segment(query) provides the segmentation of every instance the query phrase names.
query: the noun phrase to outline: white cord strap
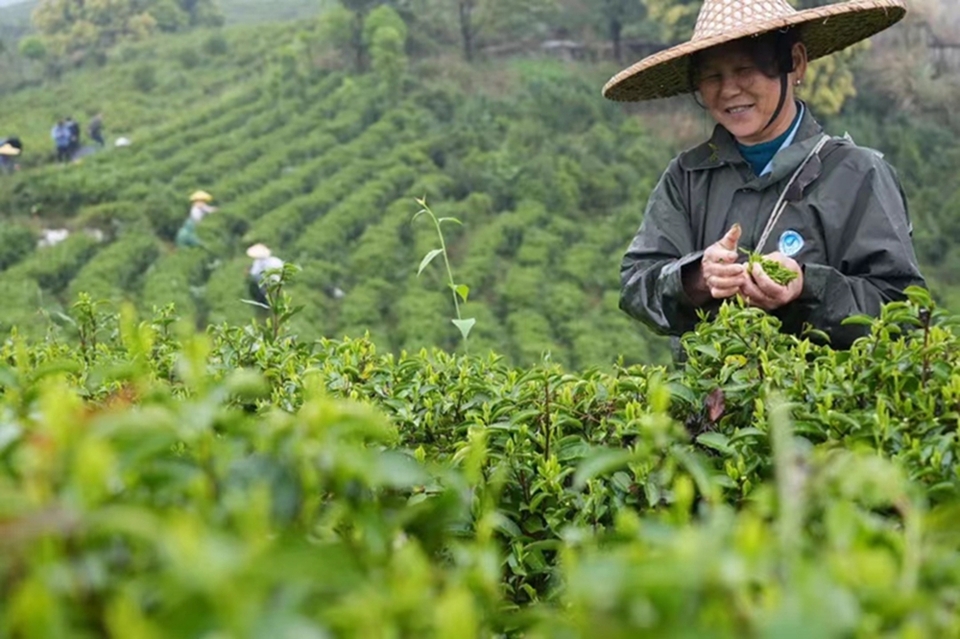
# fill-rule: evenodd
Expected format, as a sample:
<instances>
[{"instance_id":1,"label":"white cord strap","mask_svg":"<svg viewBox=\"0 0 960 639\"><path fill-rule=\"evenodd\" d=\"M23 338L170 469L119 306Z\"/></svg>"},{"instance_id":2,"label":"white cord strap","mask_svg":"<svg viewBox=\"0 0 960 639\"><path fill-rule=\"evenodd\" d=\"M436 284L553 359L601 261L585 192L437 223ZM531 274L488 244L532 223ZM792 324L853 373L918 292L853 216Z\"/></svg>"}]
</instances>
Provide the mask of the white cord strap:
<instances>
[{"instance_id":1,"label":"white cord strap","mask_svg":"<svg viewBox=\"0 0 960 639\"><path fill-rule=\"evenodd\" d=\"M782 191L755 249L756 253L762 253L765 244L789 202L786 200L786 196L802 171L813 157L818 154L825 144L830 140L830 136L822 134L821 138L797 168Z\"/></svg>"}]
</instances>

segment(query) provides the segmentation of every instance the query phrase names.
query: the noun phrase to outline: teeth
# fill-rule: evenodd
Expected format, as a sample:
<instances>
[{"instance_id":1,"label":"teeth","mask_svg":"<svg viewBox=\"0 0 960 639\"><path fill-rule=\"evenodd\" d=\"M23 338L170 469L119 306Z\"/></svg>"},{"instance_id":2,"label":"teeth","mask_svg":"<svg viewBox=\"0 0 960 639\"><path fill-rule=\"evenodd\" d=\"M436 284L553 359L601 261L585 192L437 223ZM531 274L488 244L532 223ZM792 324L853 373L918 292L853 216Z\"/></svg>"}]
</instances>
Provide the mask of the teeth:
<instances>
[{"instance_id":1,"label":"teeth","mask_svg":"<svg viewBox=\"0 0 960 639\"><path fill-rule=\"evenodd\" d=\"M727 110L731 113L740 113L745 111L749 109L751 107L735 107Z\"/></svg>"}]
</instances>

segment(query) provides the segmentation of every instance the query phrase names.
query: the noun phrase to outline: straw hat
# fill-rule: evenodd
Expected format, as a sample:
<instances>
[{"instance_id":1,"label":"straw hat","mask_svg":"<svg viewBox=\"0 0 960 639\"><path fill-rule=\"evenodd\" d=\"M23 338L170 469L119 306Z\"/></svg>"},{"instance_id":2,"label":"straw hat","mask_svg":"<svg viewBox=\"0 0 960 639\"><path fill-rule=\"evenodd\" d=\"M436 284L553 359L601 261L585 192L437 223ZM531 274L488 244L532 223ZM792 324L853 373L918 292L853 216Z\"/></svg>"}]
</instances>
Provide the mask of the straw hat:
<instances>
[{"instance_id":1,"label":"straw hat","mask_svg":"<svg viewBox=\"0 0 960 639\"><path fill-rule=\"evenodd\" d=\"M6 144L0 145L0 155L5 156L18 156L22 151L9 143L4 143Z\"/></svg>"},{"instance_id":2,"label":"straw hat","mask_svg":"<svg viewBox=\"0 0 960 639\"><path fill-rule=\"evenodd\" d=\"M271 257L272 254L270 249L262 243L258 243L249 247L246 252L247 256L256 259L265 259Z\"/></svg>"},{"instance_id":3,"label":"straw hat","mask_svg":"<svg viewBox=\"0 0 960 639\"><path fill-rule=\"evenodd\" d=\"M786 0L705 0L700 10L691 40L647 57L614 76L603 88L603 96L615 101L638 101L670 97L691 91L689 76L691 56L700 51L749 36L753 36L780 29L798 28L810 61L825 56L850 46L887 28L899 21L907 13L902 0L855 0L799 11L790 7Z\"/></svg>"},{"instance_id":4,"label":"straw hat","mask_svg":"<svg viewBox=\"0 0 960 639\"><path fill-rule=\"evenodd\" d=\"M214 198L210 194L204 191L200 190L194 192L190 197L190 201L193 202L200 201L205 202L209 202Z\"/></svg>"}]
</instances>

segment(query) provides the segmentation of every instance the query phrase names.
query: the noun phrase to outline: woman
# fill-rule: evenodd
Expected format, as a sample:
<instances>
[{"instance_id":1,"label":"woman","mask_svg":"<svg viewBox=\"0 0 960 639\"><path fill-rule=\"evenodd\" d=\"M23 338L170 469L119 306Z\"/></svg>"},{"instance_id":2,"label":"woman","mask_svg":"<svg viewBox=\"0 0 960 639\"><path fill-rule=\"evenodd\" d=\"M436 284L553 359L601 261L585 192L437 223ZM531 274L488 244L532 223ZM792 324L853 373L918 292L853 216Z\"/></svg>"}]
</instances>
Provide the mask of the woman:
<instances>
[{"instance_id":1,"label":"woman","mask_svg":"<svg viewBox=\"0 0 960 639\"><path fill-rule=\"evenodd\" d=\"M218 210L209 204L213 198L210 194L204 191L195 191L190 197L191 207L189 215L189 219L198 224L209 214Z\"/></svg>"},{"instance_id":2,"label":"woman","mask_svg":"<svg viewBox=\"0 0 960 639\"><path fill-rule=\"evenodd\" d=\"M0 173L8 174L20 168L15 159L22 153L22 144L18 137L9 138L0 141Z\"/></svg>"},{"instance_id":3,"label":"woman","mask_svg":"<svg viewBox=\"0 0 960 639\"><path fill-rule=\"evenodd\" d=\"M248 286L251 297L260 304L267 305L268 301L266 282L268 278L272 282L279 282L279 275L276 271L284 267L284 261L273 255L271 250L261 242L248 247L246 255L254 260L247 272L248 280Z\"/></svg>"},{"instance_id":4,"label":"woman","mask_svg":"<svg viewBox=\"0 0 960 639\"><path fill-rule=\"evenodd\" d=\"M901 0L858 0L797 12L781 0L705 0L691 41L646 58L612 78L603 89L605 97L626 102L659 98L692 92L717 124L710 140L673 159L651 196L641 225L621 265L621 309L662 333L678 336L696 326L698 308L714 312L721 302L737 295L782 319L784 331L799 333L806 323L829 334L833 347L847 348L863 329L840 324L850 314L878 314L883 303L902 298L905 287L925 284L917 264L904 197L895 173L877 152L825 135L805 104L796 99L793 91L803 83L808 61L852 45L894 24L906 14ZM740 248L761 253L797 274L792 282L779 286L759 266L746 266Z\"/></svg>"}]
</instances>

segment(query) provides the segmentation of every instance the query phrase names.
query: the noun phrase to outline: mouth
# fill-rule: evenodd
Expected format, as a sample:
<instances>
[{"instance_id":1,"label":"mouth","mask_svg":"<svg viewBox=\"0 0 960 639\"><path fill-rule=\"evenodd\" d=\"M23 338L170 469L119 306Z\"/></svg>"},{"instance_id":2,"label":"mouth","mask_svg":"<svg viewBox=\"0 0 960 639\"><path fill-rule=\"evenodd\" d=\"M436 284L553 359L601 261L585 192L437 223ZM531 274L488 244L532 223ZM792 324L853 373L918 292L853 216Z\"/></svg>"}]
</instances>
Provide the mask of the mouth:
<instances>
[{"instance_id":1,"label":"mouth","mask_svg":"<svg viewBox=\"0 0 960 639\"><path fill-rule=\"evenodd\" d=\"M740 105L727 108L725 110L726 113L732 115L737 115L745 113L754 107L752 105Z\"/></svg>"}]
</instances>

